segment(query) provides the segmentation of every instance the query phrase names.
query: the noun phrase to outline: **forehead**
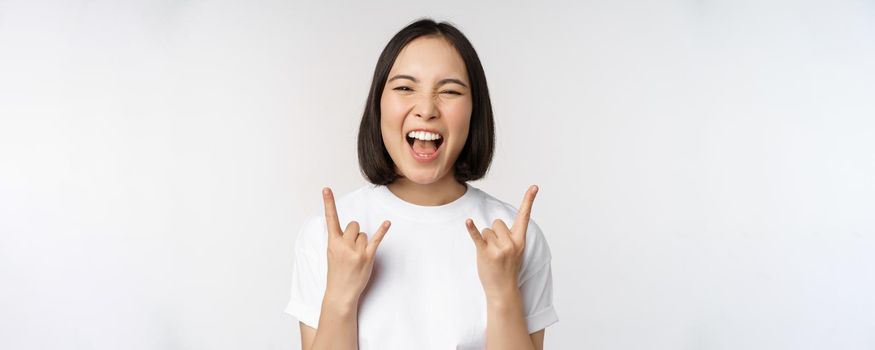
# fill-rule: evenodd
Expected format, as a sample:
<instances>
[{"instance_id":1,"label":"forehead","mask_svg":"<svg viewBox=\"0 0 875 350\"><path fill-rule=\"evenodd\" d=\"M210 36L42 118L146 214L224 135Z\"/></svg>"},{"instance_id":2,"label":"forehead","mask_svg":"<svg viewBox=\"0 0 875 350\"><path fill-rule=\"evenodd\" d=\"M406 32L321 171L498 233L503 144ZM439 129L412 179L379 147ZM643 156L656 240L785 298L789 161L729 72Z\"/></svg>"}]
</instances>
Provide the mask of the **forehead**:
<instances>
[{"instance_id":1,"label":"forehead","mask_svg":"<svg viewBox=\"0 0 875 350\"><path fill-rule=\"evenodd\" d=\"M454 46L444 38L437 36L424 36L413 40L404 47L397 57L390 72L390 76L397 74L408 74L423 79L436 78L455 77L467 82L467 74L464 61Z\"/></svg>"}]
</instances>

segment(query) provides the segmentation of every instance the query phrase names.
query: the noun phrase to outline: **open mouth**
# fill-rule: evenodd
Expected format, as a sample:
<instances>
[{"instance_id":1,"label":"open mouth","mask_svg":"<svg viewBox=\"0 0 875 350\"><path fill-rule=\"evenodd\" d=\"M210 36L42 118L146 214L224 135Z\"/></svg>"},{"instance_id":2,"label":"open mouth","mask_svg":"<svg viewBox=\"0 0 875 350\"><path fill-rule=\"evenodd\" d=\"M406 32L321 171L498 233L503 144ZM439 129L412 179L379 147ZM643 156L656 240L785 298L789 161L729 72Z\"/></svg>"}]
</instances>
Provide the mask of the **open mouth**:
<instances>
[{"instance_id":1,"label":"open mouth","mask_svg":"<svg viewBox=\"0 0 875 350\"><path fill-rule=\"evenodd\" d=\"M414 137L408 135L406 137L408 144L413 148L414 144L418 139ZM440 146L443 142L443 138L437 138L439 139L431 140L430 142L434 142L434 148L436 149L440 147ZM423 140L421 141L429 142L428 140Z\"/></svg>"},{"instance_id":2,"label":"open mouth","mask_svg":"<svg viewBox=\"0 0 875 350\"><path fill-rule=\"evenodd\" d=\"M440 134L432 131L418 130L407 132L406 138L414 158L422 162L430 161L436 158L444 139Z\"/></svg>"}]
</instances>

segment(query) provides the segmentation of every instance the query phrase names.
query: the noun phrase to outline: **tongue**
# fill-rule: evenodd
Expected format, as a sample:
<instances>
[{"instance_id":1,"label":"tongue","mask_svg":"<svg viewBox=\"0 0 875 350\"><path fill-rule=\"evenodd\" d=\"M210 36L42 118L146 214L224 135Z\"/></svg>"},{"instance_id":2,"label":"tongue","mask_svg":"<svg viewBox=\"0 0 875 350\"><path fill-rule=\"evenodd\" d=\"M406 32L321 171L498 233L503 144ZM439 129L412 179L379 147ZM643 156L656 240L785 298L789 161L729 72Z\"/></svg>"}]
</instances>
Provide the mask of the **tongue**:
<instances>
[{"instance_id":1,"label":"tongue","mask_svg":"<svg viewBox=\"0 0 875 350\"><path fill-rule=\"evenodd\" d=\"M413 146L413 150L418 153L425 154L430 154L435 153L437 149L436 145L434 141L427 141L415 139Z\"/></svg>"}]
</instances>

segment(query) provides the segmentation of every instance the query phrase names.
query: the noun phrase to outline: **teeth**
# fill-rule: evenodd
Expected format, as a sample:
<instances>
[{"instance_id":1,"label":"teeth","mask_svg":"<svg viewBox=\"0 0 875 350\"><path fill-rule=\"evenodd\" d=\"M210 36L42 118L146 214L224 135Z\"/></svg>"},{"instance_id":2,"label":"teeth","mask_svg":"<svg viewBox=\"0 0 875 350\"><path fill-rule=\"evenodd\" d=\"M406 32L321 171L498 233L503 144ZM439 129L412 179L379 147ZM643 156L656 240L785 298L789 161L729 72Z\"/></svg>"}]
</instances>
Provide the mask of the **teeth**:
<instances>
[{"instance_id":1,"label":"teeth","mask_svg":"<svg viewBox=\"0 0 875 350\"><path fill-rule=\"evenodd\" d=\"M440 134L423 131L410 131L407 136L416 139L428 141L440 139L441 138Z\"/></svg>"}]
</instances>

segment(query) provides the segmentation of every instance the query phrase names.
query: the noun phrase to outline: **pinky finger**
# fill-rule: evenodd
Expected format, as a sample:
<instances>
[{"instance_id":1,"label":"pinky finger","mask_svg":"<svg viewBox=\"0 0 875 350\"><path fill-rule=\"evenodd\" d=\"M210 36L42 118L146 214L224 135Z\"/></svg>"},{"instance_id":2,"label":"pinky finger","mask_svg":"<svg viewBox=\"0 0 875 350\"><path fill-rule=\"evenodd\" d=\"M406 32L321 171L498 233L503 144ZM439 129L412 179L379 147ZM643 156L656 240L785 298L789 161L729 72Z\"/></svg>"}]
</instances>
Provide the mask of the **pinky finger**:
<instances>
[{"instance_id":1,"label":"pinky finger","mask_svg":"<svg viewBox=\"0 0 875 350\"><path fill-rule=\"evenodd\" d=\"M368 245L368 249L372 254L375 253L391 225L391 221L385 220L380 226L371 239Z\"/></svg>"},{"instance_id":2,"label":"pinky finger","mask_svg":"<svg viewBox=\"0 0 875 350\"><path fill-rule=\"evenodd\" d=\"M469 234L477 247L481 247L486 244L484 239L475 225L472 219L466 219L466 227Z\"/></svg>"}]
</instances>

